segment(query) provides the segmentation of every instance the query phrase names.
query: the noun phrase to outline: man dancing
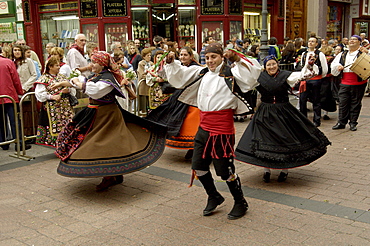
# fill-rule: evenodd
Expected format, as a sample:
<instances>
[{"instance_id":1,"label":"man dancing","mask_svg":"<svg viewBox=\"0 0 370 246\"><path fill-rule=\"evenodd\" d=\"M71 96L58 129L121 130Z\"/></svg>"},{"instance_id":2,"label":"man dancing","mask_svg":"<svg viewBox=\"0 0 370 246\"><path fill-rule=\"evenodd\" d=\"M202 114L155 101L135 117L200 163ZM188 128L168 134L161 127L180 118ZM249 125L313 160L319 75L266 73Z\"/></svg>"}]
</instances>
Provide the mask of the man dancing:
<instances>
[{"instance_id":1,"label":"man dancing","mask_svg":"<svg viewBox=\"0 0 370 246\"><path fill-rule=\"evenodd\" d=\"M172 85L178 88L185 88L179 100L190 105L200 108L200 126L195 138L194 151L192 162L192 166L193 174L198 177L208 195L208 201L203 213L204 216L210 216L216 207L224 202L224 197L217 191L210 170L210 164L213 162L217 176L220 176L222 180L225 180L234 199L234 206L228 215L228 219L237 219L243 217L248 209L248 204L244 197L241 187L240 179L235 172L234 159L235 127L234 126L233 115L245 113L249 110L245 100L239 96L242 92L246 92L256 84L261 71L260 65L254 60L241 59L238 55L228 50L224 55L222 47L219 43L211 43L206 47L205 52L206 62L207 68L196 66L185 67L181 65L179 61L174 61L174 54L167 55L167 64L165 69L168 80ZM227 58L234 63L231 69L223 59Z\"/></svg>"}]
</instances>

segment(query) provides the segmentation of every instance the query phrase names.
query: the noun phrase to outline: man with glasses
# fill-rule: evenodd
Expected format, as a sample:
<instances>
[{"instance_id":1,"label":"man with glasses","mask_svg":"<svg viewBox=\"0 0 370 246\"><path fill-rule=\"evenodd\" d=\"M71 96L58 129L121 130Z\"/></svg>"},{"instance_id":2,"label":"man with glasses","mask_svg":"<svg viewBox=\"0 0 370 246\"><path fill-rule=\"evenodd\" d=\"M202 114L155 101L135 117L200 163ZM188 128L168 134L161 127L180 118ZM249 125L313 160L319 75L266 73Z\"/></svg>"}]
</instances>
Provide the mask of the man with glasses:
<instances>
[{"instance_id":1,"label":"man with glasses","mask_svg":"<svg viewBox=\"0 0 370 246\"><path fill-rule=\"evenodd\" d=\"M66 59L67 63L71 68L72 70L77 69L80 71L83 76L87 78L91 73L92 65L88 63L88 62L85 57L84 50L87 41L84 34L77 34L75 37L75 42L71 47L67 54Z\"/></svg>"},{"instance_id":2,"label":"man with glasses","mask_svg":"<svg viewBox=\"0 0 370 246\"><path fill-rule=\"evenodd\" d=\"M334 76L338 76L341 78L341 82L339 86L338 99L339 97L339 104L338 121L336 125L332 127L333 130L344 129L346 125L349 121L350 131L356 131L358 122L357 121L359 117L362 105L362 99L364 95L367 81L358 76L350 68L352 63L363 53L369 54L369 51L365 47L361 47L362 40L360 36L354 35L349 39L348 50L346 50L336 56L331 65L331 71Z\"/></svg>"}]
</instances>

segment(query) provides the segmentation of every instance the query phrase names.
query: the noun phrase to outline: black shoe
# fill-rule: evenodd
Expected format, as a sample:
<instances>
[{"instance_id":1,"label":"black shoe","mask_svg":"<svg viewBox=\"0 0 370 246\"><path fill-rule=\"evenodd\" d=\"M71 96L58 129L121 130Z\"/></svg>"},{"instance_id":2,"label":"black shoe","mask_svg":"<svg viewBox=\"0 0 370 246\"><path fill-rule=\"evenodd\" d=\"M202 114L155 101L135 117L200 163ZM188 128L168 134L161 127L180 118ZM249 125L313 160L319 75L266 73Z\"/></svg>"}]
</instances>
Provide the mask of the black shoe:
<instances>
[{"instance_id":1,"label":"black shoe","mask_svg":"<svg viewBox=\"0 0 370 246\"><path fill-rule=\"evenodd\" d=\"M277 180L278 182L282 182L286 181L288 174L289 173L281 172L280 173Z\"/></svg>"},{"instance_id":2,"label":"black shoe","mask_svg":"<svg viewBox=\"0 0 370 246\"><path fill-rule=\"evenodd\" d=\"M328 115L324 115L323 118L323 120L330 120L330 117Z\"/></svg>"},{"instance_id":3,"label":"black shoe","mask_svg":"<svg viewBox=\"0 0 370 246\"><path fill-rule=\"evenodd\" d=\"M241 117L239 120L239 122L244 122L245 121L244 117Z\"/></svg>"},{"instance_id":4,"label":"black shoe","mask_svg":"<svg viewBox=\"0 0 370 246\"><path fill-rule=\"evenodd\" d=\"M115 176L115 178L116 184L120 184L123 183L124 177L123 179L123 175L119 175Z\"/></svg>"},{"instance_id":5,"label":"black shoe","mask_svg":"<svg viewBox=\"0 0 370 246\"><path fill-rule=\"evenodd\" d=\"M270 172L265 172L263 176L263 180L265 183L269 183L270 182L270 178L271 174Z\"/></svg>"},{"instance_id":6,"label":"black shoe","mask_svg":"<svg viewBox=\"0 0 370 246\"><path fill-rule=\"evenodd\" d=\"M322 124L319 122L314 122L312 123L316 126L314 127L318 127Z\"/></svg>"},{"instance_id":7,"label":"black shoe","mask_svg":"<svg viewBox=\"0 0 370 246\"><path fill-rule=\"evenodd\" d=\"M25 146L25 150L31 149L33 147L31 145L27 144ZM17 152L17 144L15 144L15 149ZM21 145L20 147L20 151L23 151L23 149Z\"/></svg>"},{"instance_id":8,"label":"black shoe","mask_svg":"<svg viewBox=\"0 0 370 246\"><path fill-rule=\"evenodd\" d=\"M3 145L0 147L4 150L8 150L9 148L9 144L5 145Z\"/></svg>"},{"instance_id":9,"label":"black shoe","mask_svg":"<svg viewBox=\"0 0 370 246\"><path fill-rule=\"evenodd\" d=\"M345 125L341 124L342 123L337 123L336 125L331 128L334 130L341 129L345 129Z\"/></svg>"},{"instance_id":10,"label":"black shoe","mask_svg":"<svg viewBox=\"0 0 370 246\"><path fill-rule=\"evenodd\" d=\"M193 159L192 158L194 150L193 149L189 149L186 154L184 158L187 160Z\"/></svg>"},{"instance_id":11,"label":"black shoe","mask_svg":"<svg viewBox=\"0 0 370 246\"><path fill-rule=\"evenodd\" d=\"M224 196L223 198L221 194L217 194L219 195L209 196L208 199L207 204L205 209L203 211L203 216L208 216L212 214L215 209L216 209L218 205L220 205L225 201Z\"/></svg>"},{"instance_id":12,"label":"black shoe","mask_svg":"<svg viewBox=\"0 0 370 246\"><path fill-rule=\"evenodd\" d=\"M249 206L246 200L244 199L241 201L235 202L233 207L229 214L228 213L228 218L229 220L233 220L238 219L244 216L248 210L249 208Z\"/></svg>"},{"instance_id":13,"label":"black shoe","mask_svg":"<svg viewBox=\"0 0 370 246\"><path fill-rule=\"evenodd\" d=\"M350 130L353 131L357 131L357 126L356 125L358 124L354 123L349 123L350 127Z\"/></svg>"}]
</instances>

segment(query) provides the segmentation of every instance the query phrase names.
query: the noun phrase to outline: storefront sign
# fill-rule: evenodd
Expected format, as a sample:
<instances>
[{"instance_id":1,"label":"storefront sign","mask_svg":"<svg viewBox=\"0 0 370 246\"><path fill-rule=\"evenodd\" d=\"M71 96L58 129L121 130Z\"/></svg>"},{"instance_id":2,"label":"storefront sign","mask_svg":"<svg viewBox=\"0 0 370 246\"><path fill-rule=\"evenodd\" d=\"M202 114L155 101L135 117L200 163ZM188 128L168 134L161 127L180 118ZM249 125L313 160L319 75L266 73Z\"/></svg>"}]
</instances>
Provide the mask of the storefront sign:
<instances>
[{"instance_id":1,"label":"storefront sign","mask_svg":"<svg viewBox=\"0 0 370 246\"><path fill-rule=\"evenodd\" d=\"M175 0L152 0L152 3L155 4L172 3L175 3Z\"/></svg>"},{"instance_id":2,"label":"storefront sign","mask_svg":"<svg viewBox=\"0 0 370 246\"><path fill-rule=\"evenodd\" d=\"M234 14L241 15L242 13L242 1L238 0L229 0L229 12L230 14Z\"/></svg>"},{"instance_id":3,"label":"storefront sign","mask_svg":"<svg viewBox=\"0 0 370 246\"><path fill-rule=\"evenodd\" d=\"M104 0L103 3L103 14L105 17L109 17L126 16L126 2L121 0Z\"/></svg>"},{"instance_id":4,"label":"storefront sign","mask_svg":"<svg viewBox=\"0 0 370 246\"><path fill-rule=\"evenodd\" d=\"M11 2L8 1L4 2L0 2L0 14L13 14L15 13L14 8L14 2Z\"/></svg>"},{"instance_id":5,"label":"storefront sign","mask_svg":"<svg viewBox=\"0 0 370 246\"><path fill-rule=\"evenodd\" d=\"M59 10L59 6L58 3L54 3L52 4L45 4L39 5L39 12L55 11L58 11Z\"/></svg>"},{"instance_id":6,"label":"storefront sign","mask_svg":"<svg viewBox=\"0 0 370 246\"><path fill-rule=\"evenodd\" d=\"M81 18L88 18L97 17L97 7L96 0L80 0Z\"/></svg>"},{"instance_id":7,"label":"storefront sign","mask_svg":"<svg viewBox=\"0 0 370 246\"><path fill-rule=\"evenodd\" d=\"M354 1L350 6L350 17L353 18L359 18L360 9L360 5L359 0L354 0Z\"/></svg>"},{"instance_id":8,"label":"storefront sign","mask_svg":"<svg viewBox=\"0 0 370 246\"><path fill-rule=\"evenodd\" d=\"M65 10L78 9L78 2L76 1L74 2L66 2L60 3L60 10Z\"/></svg>"},{"instance_id":9,"label":"storefront sign","mask_svg":"<svg viewBox=\"0 0 370 246\"><path fill-rule=\"evenodd\" d=\"M224 4L223 0L202 0L201 14L204 15L220 15L224 14Z\"/></svg>"},{"instance_id":10,"label":"storefront sign","mask_svg":"<svg viewBox=\"0 0 370 246\"><path fill-rule=\"evenodd\" d=\"M352 3L352 0L331 0L329 1L336 2L341 2L348 3Z\"/></svg>"}]
</instances>

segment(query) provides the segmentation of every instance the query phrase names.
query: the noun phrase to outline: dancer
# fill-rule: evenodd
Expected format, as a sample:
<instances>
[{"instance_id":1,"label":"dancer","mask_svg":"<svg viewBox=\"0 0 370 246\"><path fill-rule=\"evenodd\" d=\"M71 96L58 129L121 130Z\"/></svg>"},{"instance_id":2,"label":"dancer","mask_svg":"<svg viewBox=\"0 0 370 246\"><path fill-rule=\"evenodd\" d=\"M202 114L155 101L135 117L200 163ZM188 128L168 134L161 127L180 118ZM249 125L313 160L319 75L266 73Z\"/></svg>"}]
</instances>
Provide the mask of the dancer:
<instances>
[{"instance_id":1,"label":"dancer","mask_svg":"<svg viewBox=\"0 0 370 246\"><path fill-rule=\"evenodd\" d=\"M121 109L116 102L115 96L123 97L119 83L123 78L116 64L108 53L99 51L92 55L92 71L96 74L86 81L82 77L74 78L69 82L55 83L54 88L61 86L73 86L84 91L89 97L90 102L88 106L76 114L71 123L68 124L59 136L57 143L56 154L61 160L57 170L60 175L71 177L104 177L102 181L97 187L97 191L105 190L111 186L122 183L124 174L140 170L156 161L161 155L164 149L165 139L165 131L164 127L141 118Z\"/></svg>"},{"instance_id":2,"label":"dancer","mask_svg":"<svg viewBox=\"0 0 370 246\"><path fill-rule=\"evenodd\" d=\"M288 91L292 91L290 86L301 79L312 77L314 75L308 67L313 65L313 60L305 65L301 72L294 72L279 70L278 63L275 57L271 55L266 57L264 61L265 71L261 73L256 89L260 92L262 102L249 125L240 140L236 149L236 159L240 161L266 168L262 179L267 183L270 182L271 168L276 169L282 169L277 181L282 182L286 180L288 174L287 169L302 166L310 163L324 155L326 152L326 146L331 143L321 131L289 102ZM319 72L318 67L314 65L313 70L316 74Z\"/></svg>"},{"instance_id":3,"label":"dancer","mask_svg":"<svg viewBox=\"0 0 370 246\"><path fill-rule=\"evenodd\" d=\"M166 147L189 150L185 155L185 159L191 159L193 155L194 143L194 139L199 126L200 116L199 109L179 101L179 97L183 90L176 88L171 97L156 109L152 110L146 118L153 121L167 126L167 132ZM195 61L191 47L183 47L180 51L180 61L183 66L199 66L200 64Z\"/></svg>"},{"instance_id":4,"label":"dancer","mask_svg":"<svg viewBox=\"0 0 370 246\"><path fill-rule=\"evenodd\" d=\"M230 51L225 52L225 57L233 62L236 61L234 67L230 68L224 60L224 54L222 47L219 43L211 43L205 49L205 56L207 68L196 66L182 66L179 61L174 61L175 56L171 52L167 57L167 64L165 68L168 80L172 85L178 88L182 88L186 87L179 97L179 100L191 105L199 107L200 113L200 126L195 138L194 149L192 164L193 175L197 175L208 195L208 201L203 213L204 216L211 215L218 205L222 204L225 200L216 188L210 170L210 165L212 161L216 172L216 174L225 180L234 198L234 206L228 215L228 219L237 219L243 217L248 209L248 204L244 197L241 187L241 182L239 177L235 172L235 167L233 162L234 156L234 149L235 133L233 117L234 113L241 113L249 111L248 106L238 99L238 94L232 92L238 88L245 92L250 89L250 85L255 83L260 73L261 69L256 60L243 60L238 56ZM235 78L236 83L233 83Z\"/></svg>"}]
</instances>

